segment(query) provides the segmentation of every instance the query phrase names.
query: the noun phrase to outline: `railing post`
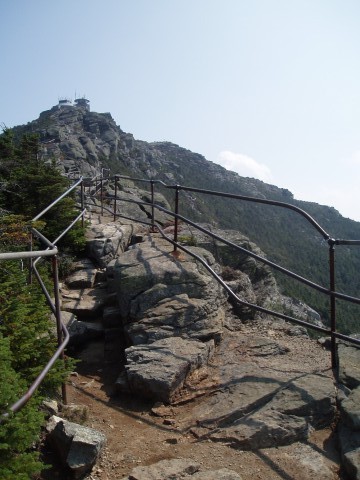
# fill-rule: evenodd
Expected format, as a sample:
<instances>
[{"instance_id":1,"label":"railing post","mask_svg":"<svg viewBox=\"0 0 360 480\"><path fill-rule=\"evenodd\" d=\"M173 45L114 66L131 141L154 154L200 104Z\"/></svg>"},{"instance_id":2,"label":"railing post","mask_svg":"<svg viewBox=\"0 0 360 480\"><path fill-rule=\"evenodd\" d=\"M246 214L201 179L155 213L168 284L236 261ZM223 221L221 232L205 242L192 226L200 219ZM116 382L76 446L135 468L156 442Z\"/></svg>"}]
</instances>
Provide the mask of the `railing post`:
<instances>
[{"instance_id":1,"label":"railing post","mask_svg":"<svg viewBox=\"0 0 360 480\"><path fill-rule=\"evenodd\" d=\"M152 223L151 230L153 232L155 232L155 215L154 210L155 212L154 205L154 181L152 180L150 181L151 187L151 205L152 203L151 212L151 225Z\"/></svg>"},{"instance_id":2,"label":"railing post","mask_svg":"<svg viewBox=\"0 0 360 480\"><path fill-rule=\"evenodd\" d=\"M84 211L84 203L85 205L84 196L84 179L81 183L81 211ZM82 228L84 228L84 215L82 215Z\"/></svg>"},{"instance_id":3,"label":"railing post","mask_svg":"<svg viewBox=\"0 0 360 480\"><path fill-rule=\"evenodd\" d=\"M336 352L336 339L335 335L336 329L336 299L334 295L335 289L335 253L334 242L333 238L328 240L329 246L329 258L330 290L330 318L331 340L331 358L332 368L335 369L337 365Z\"/></svg>"},{"instance_id":4,"label":"railing post","mask_svg":"<svg viewBox=\"0 0 360 480\"><path fill-rule=\"evenodd\" d=\"M177 215L179 214L179 194L180 186L178 185L176 185L175 198L175 211L176 217L175 215L174 234L174 241L175 243L173 252L176 253L177 251L177 246L176 244L178 240L178 219Z\"/></svg>"},{"instance_id":5,"label":"railing post","mask_svg":"<svg viewBox=\"0 0 360 480\"><path fill-rule=\"evenodd\" d=\"M29 284L32 284L33 276L33 260L31 257L29 260ZM33 235L31 231L30 234L30 241L29 250L32 251L33 249Z\"/></svg>"},{"instance_id":6,"label":"railing post","mask_svg":"<svg viewBox=\"0 0 360 480\"><path fill-rule=\"evenodd\" d=\"M63 336L61 318L60 301L59 288L58 265L58 260L56 254L52 259L53 272L54 290L55 306L56 320L57 334L58 348L62 344L63 340ZM67 405L67 396L66 383L62 383L62 399L64 404ZM65 354L63 350L60 355L61 360L65 363Z\"/></svg>"},{"instance_id":7,"label":"railing post","mask_svg":"<svg viewBox=\"0 0 360 480\"><path fill-rule=\"evenodd\" d=\"M116 175L114 176L115 180L115 191L114 196L115 194L114 203L114 223L116 220L117 204L117 177Z\"/></svg>"},{"instance_id":8,"label":"railing post","mask_svg":"<svg viewBox=\"0 0 360 480\"><path fill-rule=\"evenodd\" d=\"M103 209L104 211L103 202L103 178L101 175L100 186L100 191L101 207L101 214L103 217Z\"/></svg>"}]
</instances>

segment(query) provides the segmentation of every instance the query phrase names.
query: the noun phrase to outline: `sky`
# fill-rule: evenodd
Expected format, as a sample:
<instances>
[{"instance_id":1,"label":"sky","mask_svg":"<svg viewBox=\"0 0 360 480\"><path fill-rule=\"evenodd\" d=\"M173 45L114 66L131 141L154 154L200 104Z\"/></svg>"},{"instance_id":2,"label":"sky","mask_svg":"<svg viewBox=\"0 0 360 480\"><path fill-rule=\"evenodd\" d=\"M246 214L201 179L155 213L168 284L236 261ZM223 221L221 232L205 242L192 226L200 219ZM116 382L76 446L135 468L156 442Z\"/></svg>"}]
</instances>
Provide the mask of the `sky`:
<instances>
[{"instance_id":1,"label":"sky","mask_svg":"<svg viewBox=\"0 0 360 480\"><path fill-rule=\"evenodd\" d=\"M171 141L246 177L253 177L289 190L296 198L334 207L344 216L360 222L360 2L356 0L21 0L0 0L0 36L1 54L0 125L8 127L27 123L58 103L59 98L87 97L92 111L110 112L121 129L134 135L136 139L148 141Z\"/></svg>"}]
</instances>

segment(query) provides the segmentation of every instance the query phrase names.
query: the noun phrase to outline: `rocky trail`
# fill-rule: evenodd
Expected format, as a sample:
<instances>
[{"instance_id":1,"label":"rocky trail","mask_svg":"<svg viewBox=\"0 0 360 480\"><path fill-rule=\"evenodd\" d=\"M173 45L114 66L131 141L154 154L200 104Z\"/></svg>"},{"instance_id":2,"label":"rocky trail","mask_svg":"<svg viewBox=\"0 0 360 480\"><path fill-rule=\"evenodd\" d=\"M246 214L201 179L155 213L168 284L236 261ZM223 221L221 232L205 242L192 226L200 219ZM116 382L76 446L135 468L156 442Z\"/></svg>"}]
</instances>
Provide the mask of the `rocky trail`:
<instances>
[{"instance_id":1,"label":"rocky trail","mask_svg":"<svg viewBox=\"0 0 360 480\"><path fill-rule=\"evenodd\" d=\"M350 354L342 364L341 382L347 386L340 392L334 379L329 352L324 345L309 337L304 329L270 317L257 317L243 323L197 263L185 258L175 259L161 242L138 235L142 242L126 251L125 232L128 237L140 233L128 225L120 227L109 222L94 227L90 242L91 258L106 254L105 268L95 269L88 260L80 262L75 272L62 288L64 314L73 339L73 352L79 362L68 383L68 403L87 407L85 425L105 435L106 444L91 471L81 478L92 480L213 480L276 480L347 480L358 477L358 410L356 396L360 381L359 350L344 347L341 352ZM42 474L41 480L67 480L73 477L58 462L60 457L47 442L44 447L44 459L53 466ZM262 274L260 288L251 292L243 273L239 280L244 294L264 298L274 291L274 284L266 271L256 270ZM346 441L339 448L338 423L340 405L350 404L342 434ZM348 463L355 475L346 476L343 467L344 454L349 456ZM117 293L118 305L106 306L121 284ZM212 353L200 360L203 345ZM124 342L124 327L131 344ZM204 257L212 263L211 254L207 252ZM193 351L186 350L189 344L197 348Z\"/></svg>"},{"instance_id":2,"label":"rocky trail","mask_svg":"<svg viewBox=\"0 0 360 480\"><path fill-rule=\"evenodd\" d=\"M107 444L98 463L86 478L90 480L100 480L121 479L130 473L134 467L151 465L163 459L190 459L197 462L203 471L211 471L226 468L238 473L243 480L253 479L266 480L278 479L293 480L327 479L331 480L348 478L340 474L340 460L331 426L312 432L308 440L281 447L260 449L254 452L233 448L225 443L198 439L195 431L201 416L204 396L190 402L180 397L176 405L168 406L155 404L151 401L144 401L133 395L119 394L113 389L119 365L107 361L104 354L104 343L100 340L87 345L79 354L80 363L68 387L69 402L88 406L87 425L104 433L107 438ZM207 399L211 398L216 389L214 383L220 383L218 366L225 348L239 368L256 366L261 369L272 370L278 378L287 378L289 374L320 373L327 376L333 375L329 366L329 353L315 342L305 338L288 337L281 324L263 324L259 331L259 326L245 325L241 332L231 333L215 356L208 372L204 373L203 390ZM259 354L259 345L266 345L271 337L287 352L282 355ZM44 479L64 480L69 478L55 467L45 475ZM183 395L191 395L191 384Z\"/></svg>"}]
</instances>

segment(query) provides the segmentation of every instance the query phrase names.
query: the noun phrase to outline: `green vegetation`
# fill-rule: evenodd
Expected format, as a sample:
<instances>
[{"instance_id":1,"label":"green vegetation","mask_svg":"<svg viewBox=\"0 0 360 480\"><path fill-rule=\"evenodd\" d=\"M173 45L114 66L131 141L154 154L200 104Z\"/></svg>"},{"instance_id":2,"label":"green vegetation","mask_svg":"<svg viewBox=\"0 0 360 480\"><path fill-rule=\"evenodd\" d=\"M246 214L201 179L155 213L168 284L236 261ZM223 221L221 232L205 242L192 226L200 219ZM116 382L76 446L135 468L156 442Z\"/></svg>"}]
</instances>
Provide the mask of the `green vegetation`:
<instances>
[{"instance_id":1,"label":"green vegetation","mask_svg":"<svg viewBox=\"0 0 360 480\"><path fill-rule=\"evenodd\" d=\"M6 128L0 138L0 208L10 213L21 215L28 220L38 214L63 193L69 186L69 182L57 169L54 162L46 163L39 158L39 140L36 134L25 134L19 143L15 144L12 130ZM50 241L54 241L58 236L78 214L74 197L66 197L42 217L43 225L41 231ZM84 232L79 221L59 244L64 249L79 253L85 246Z\"/></svg>"},{"instance_id":2,"label":"green vegetation","mask_svg":"<svg viewBox=\"0 0 360 480\"><path fill-rule=\"evenodd\" d=\"M32 398L18 413L14 414L8 409L14 402L23 396L54 353L57 347L57 341L54 326L45 298L38 285L29 283L27 263L19 260L1 260L0 268L0 415L7 413L9 417L3 418L0 427L0 478L6 480L25 480L31 478L44 467L40 461L37 446L44 421L44 415L40 408L43 398L57 396L59 388L73 367L73 362L69 359L66 364L62 361L58 360ZM29 225L34 226L52 241L56 239L61 231L77 216L74 198L64 200L38 222L32 224L31 219L67 189L67 180L61 176L53 164L46 164L38 159L38 138L32 135L24 136L19 144L15 144L11 130L5 130L0 140L0 252L29 250ZM71 254L82 249L84 244L84 232L78 225L62 242L63 248ZM47 285L51 284L47 277L48 263L40 262L38 267Z\"/></svg>"}]
</instances>

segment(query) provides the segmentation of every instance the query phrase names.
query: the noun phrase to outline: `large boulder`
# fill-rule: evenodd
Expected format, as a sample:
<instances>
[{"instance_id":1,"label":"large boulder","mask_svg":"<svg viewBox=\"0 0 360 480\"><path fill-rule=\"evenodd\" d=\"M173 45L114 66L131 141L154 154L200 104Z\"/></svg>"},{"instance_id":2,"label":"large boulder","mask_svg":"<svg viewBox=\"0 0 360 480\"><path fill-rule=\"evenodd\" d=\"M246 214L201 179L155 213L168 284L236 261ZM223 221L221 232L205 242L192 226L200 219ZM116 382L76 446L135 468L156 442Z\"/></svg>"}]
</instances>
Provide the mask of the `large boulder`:
<instances>
[{"instance_id":1,"label":"large boulder","mask_svg":"<svg viewBox=\"0 0 360 480\"><path fill-rule=\"evenodd\" d=\"M331 423L335 414L335 396L334 385L330 378L319 375L305 375L281 387L274 379L266 381L266 377L252 378L247 375L230 387L226 395L219 395L212 414L212 419L208 414L206 420L201 423L207 428L216 427L206 433L204 437L216 441L222 441L235 447L245 450L252 450L289 444L298 441L306 441L312 427L322 427ZM239 405L236 404L239 397Z\"/></svg>"},{"instance_id":2,"label":"large boulder","mask_svg":"<svg viewBox=\"0 0 360 480\"><path fill-rule=\"evenodd\" d=\"M204 480L241 480L241 477L235 472L229 469L225 468L218 470L204 470L202 466L193 460L187 459L173 459L169 460L162 460L150 466L140 466L136 467L131 471L130 475L122 478L121 480Z\"/></svg>"},{"instance_id":3,"label":"large boulder","mask_svg":"<svg viewBox=\"0 0 360 480\"><path fill-rule=\"evenodd\" d=\"M178 337L173 337L160 340L147 345L139 345L131 347L125 350L127 362L126 369L127 379L130 390L143 396L152 398L166 403L170 403L174 396L183 385L188 375L195 370L207 364L214 352L214 342L210 341L206 343L192 340L185 340Z\"/></svg>"},{"instance_id":4,"label":"large boulder","mask_svg":"<svg viewBox=\"0 0 360 480\"><path fill-rule=\"evenodd\" d=\"M62 462L71 472L74 478L82 478L84 474L90 471L95 464L106 442L106 438L104 434L94 429L70 422L54 415L49 420L46 428L47 432L47 439L53 446L57 452Z\"/></svg>"},{"instance_id":5,"label":"large boulder","mask_svg":"<svg viewBox=\"0 0 360 480\"><path fill-rule=\"evenodd\" d=\"M204 341L211 339L218 341L222 333L225 311L226 296L223 289L202 264L189 255L183 253L179 256L172 255L172 246L164 240L152 237L140 244L134 245L111 265L111 274L114 278L113 287L117 293L118 302L125 330L132 345L150 343L160 339L176 336ZM196 254L201 256L213 269L218 270L218 267L210 253L202 249L192 247Z\"/></svg>"},{"instance_id":6,"label":"large boulder","mask_svg":"<svg viewBox=\"0 0 360 480\"><path fill-rule=\"evenodd\" d=\"M344 343L340 343L337 348L338 360L338 379L341 384L345 385L349 388L352 389L360 385L360 348L353 346L348 345Z\"/></svg>"},{"instance_id":7,"label":"large boulder","mask_svg":"<svg viewBox=\"0 0 360 480\"><path fill-rule=\"evenodd\" d=\"M87 231L87 253L100 268L105 268L110 261L124 252L131 242L132 236L138 232L139 228L136 224L121 225L117 222L109 222L105 224L93 224Z\"/></svg>"}]
</instances>

